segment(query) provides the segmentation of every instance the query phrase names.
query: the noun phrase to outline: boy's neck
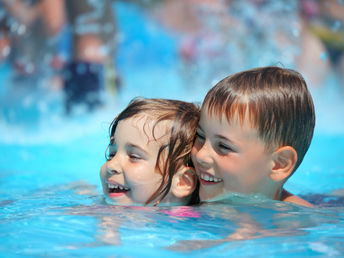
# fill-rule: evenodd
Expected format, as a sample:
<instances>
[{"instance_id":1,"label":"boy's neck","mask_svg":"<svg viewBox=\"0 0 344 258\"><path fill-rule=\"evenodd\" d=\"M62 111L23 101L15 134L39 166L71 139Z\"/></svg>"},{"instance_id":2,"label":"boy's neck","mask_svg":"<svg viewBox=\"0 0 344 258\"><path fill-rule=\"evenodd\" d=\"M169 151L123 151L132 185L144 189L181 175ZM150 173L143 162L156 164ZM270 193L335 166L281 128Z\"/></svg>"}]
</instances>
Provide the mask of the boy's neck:
<instances>
[{"instance_id":1,"label":"boy's neck","mask_svg":"<svg viewBox=\"0 0 344 258\"><path fill-rule=\"evenodd\" d=\"M269 199L276 200L282 200L282 196L284 191L285 191L283 188L283 184L278 182L279 183L275 182L269 180L266 184L262 185L262 188L258 192L262 194Z\"/></svg>"}]
</instances>

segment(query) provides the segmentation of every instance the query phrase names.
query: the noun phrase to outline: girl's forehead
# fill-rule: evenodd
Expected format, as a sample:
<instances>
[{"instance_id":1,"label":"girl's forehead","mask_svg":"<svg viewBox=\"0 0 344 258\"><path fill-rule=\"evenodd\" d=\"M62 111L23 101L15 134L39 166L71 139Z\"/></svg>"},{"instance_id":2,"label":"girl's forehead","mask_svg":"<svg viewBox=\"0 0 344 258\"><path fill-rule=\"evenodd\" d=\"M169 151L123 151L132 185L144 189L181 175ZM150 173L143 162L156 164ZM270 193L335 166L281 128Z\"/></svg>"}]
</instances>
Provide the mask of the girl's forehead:
<instances>
[{"instance_id":1,"label":"girl's forehead","mask_svg":"<svg viewBox=\"0 0 344 258\"><path fill-rule=\"evenodd\" d=\"M149 114L139 114L132 117L122 120L118 123L118 127L121 126L124 131L130 128L128 127L134 128L141 134L142 134L147 137L148 142L149 141L159 141L164 138L170 132L171 128L171 122L167 120L162 121L158 121L157 118Z\"/></svg>"}]
</instances>

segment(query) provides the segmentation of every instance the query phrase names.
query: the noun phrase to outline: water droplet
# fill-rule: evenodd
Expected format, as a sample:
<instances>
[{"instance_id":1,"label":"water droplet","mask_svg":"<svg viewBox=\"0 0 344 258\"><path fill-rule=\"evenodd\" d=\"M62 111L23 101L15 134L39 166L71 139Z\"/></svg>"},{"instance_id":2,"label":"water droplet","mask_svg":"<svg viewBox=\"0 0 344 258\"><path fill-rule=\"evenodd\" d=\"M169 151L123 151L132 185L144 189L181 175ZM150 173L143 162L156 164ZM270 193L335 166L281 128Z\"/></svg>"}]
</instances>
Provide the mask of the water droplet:
<instances>
[{"instance_id":1,"label":"water droplet","mask_svg":"<svg viewBox=\"0 0 344 258\"><path fill-rule=\"evenodd\" d=\"M47 103L43 101L38 102L38 106L37 104L39 111L43 114L47 114L49 110L48 109Z\"/></svg>"},{"instance_id":2,"label":"water droplet","mask_svg":"<svg viewBox=\"0 0 344 258\"><path fill-rule=\"evenodd\" d=\"M22 24L18 27L17 31L18 35L21 35L25 33L26 31L26 26Z\"/></svg>"},{"instance_id":3,"label":"water droplet","mask_svg":"<svg viewBox=\"0 0 344 258\"><path fill-rule=\"evenodd\" d=\"M29 96L27 96L24 98L22 103L23 107L27 108L33 105L34 101L34 100L30 94Z\"/></svg>"},{"instance_id":4,"label":"water droplet","mask_svg":"<svg viewBox=\"0 0 344 258\"><path fill-rule=\"evenodd\" d=\"M335 21L332 27L333 32L334 31L338 31L341 26L341 22L337 20L338 21Z\"/></svg>"},{"instance_id":5,"label":"water droplet","mask_svg":"<svg viewBox=\"0 0 344 258\"><path fill-rule=\"evenodd\" d=\"M10 47L9 46L5 46L2 51L2 54L0 54L4 57L8 56L10 52Z\"/></svg>"},{"instance_id":6,"label":"water droplet","mask_svg":"<svg viewBox=\"0 0 344 258\"><path fill-rule=\"evenodd\" d=\"M76 69L78 74L80 74L80 75L85 73L86 71L86 66L83 64L78 64Z\"/></svg>"},{"instance_id":7,"label":"water droplet","mask_svg":"<svg viewBox=\"0 0 344 258\"><path fill-rule=\"evenodd\" d=\"M32 74L34 72L35 68L34 64L30 62L26 64L25 67L25 72L28 74Z\"/></svg>"},{"instance_id":8,"label":"water droplet","mask_svg":"<svg viewBox=\"0 0 344 258\"><path fill-rule=\"evenodd\" d=\"M299 37L300 33L301 32L297 29L293 29L292 32L293 36L295 37Z\"/></svg>"},{"instance_id":9,"label":"water droplet","mask_svg":"<svg viewBox=\"0 0 344 258\"><path fill-rule=\"evenodd\" d=\"M326 52L322 52L320 55L320 59L322 60L326 60L327 58L327 53Z\"/></svg>"}]
</instances>

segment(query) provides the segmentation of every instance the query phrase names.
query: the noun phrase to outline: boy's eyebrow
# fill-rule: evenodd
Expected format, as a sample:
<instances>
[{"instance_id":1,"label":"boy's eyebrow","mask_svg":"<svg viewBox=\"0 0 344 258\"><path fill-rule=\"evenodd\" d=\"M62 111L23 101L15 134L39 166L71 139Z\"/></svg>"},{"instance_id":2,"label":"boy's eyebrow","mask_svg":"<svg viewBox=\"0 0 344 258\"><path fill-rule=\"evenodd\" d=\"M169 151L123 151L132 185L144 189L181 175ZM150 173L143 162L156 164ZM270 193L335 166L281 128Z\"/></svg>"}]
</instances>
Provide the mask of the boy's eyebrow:
<instances>
[{"instance_id":1,"label":"boy's eyebrow","mask_svg":"<svg viewBox=\"0 0 344 258\"><path fill-rule=\"evenodd\" d=\"M219 134L216 134L215 137L219 138L226 141L235 146L237 145L231 140L226 137ZM198 125L197 128L198 129L202 131L203 131L202 127Z\"/></svg>"},{"instance_id":2,"label":"boy's eyebrow","mask_svg":"<svg viewBox=\"0 0 344 258\"><path fill-rule=\"evenodd\" d=\"M225 140L231 143L232 144L234 144L234 142L229 139L228 138L218 134L217 134L214 136L223 140Z\"/></svg>"}]
</instances>

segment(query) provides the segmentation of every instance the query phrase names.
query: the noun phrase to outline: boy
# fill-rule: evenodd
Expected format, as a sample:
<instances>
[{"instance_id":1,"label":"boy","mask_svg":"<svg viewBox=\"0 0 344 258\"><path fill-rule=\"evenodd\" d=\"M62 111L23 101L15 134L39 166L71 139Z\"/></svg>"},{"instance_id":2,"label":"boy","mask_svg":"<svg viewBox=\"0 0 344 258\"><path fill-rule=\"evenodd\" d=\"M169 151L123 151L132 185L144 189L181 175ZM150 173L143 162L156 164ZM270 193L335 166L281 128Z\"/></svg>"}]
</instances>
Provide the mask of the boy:
<instances>
[{"instance_id":1,"label":"boy","mask_svg":"<svg viewBox=\"0 0 344 258\"><path fill-rule=\"evenodd\" d=\"M232 192L261 194L271 199L291 202L299 205L312 206L308 202L287 192L283 186L300 164L311 142L315 124L315 118L313 101L303 77L295 71L276 67L264 67L238 73L223 79L208 92L202 105L201 116L192 153L192 159L201 182L200 193L201 200L205 201L224 194Z\"/></svg>"}]
</instances>

